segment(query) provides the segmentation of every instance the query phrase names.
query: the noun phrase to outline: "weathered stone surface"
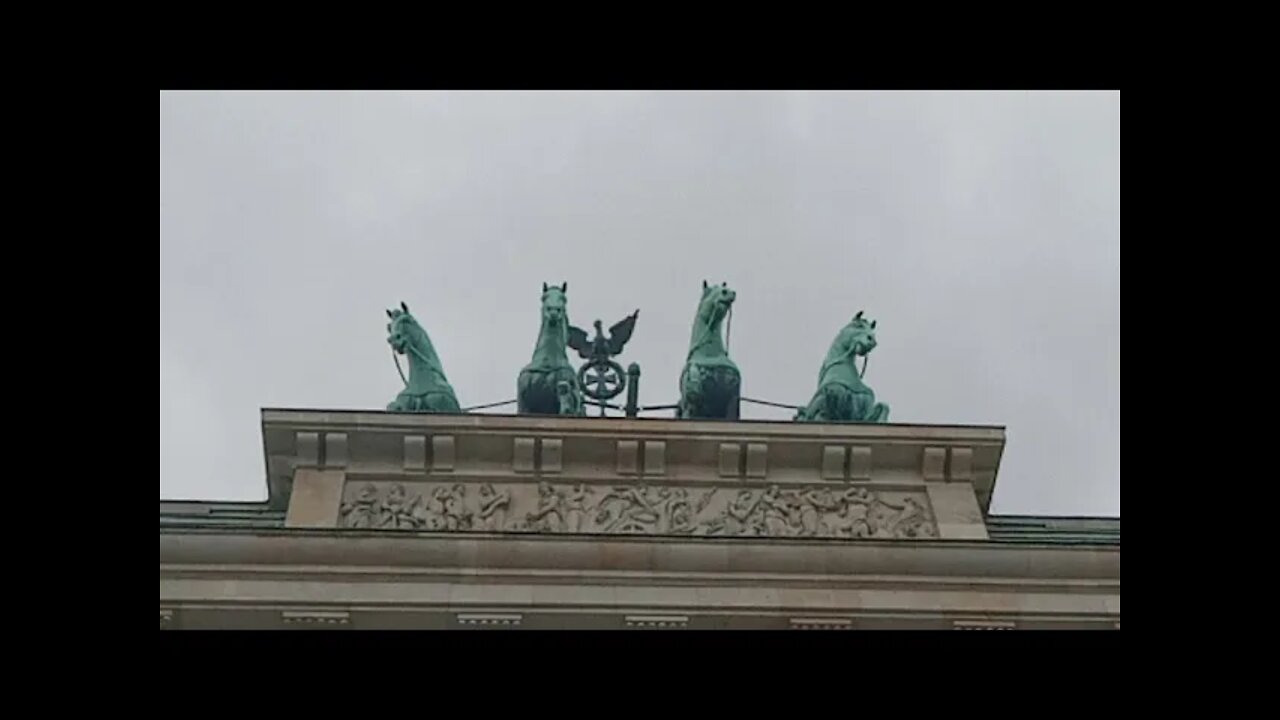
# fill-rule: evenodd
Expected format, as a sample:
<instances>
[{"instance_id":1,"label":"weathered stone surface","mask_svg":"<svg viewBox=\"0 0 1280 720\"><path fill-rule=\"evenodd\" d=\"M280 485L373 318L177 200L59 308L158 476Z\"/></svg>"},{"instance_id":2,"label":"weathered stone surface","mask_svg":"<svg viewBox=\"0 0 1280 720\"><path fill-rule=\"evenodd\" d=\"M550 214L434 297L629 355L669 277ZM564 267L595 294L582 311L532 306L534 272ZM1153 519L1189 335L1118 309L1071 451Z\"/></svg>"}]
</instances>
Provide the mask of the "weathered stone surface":
<instances>
[{"instance_id":1,"label":"weathered stone surface","mask_svg":"<svg viewBox=\"0 0 1280 720\"><path fill-rule=\"evenodd\" d=\"M307 527L312 528L335 527L337 512L341 504L344 482L344 473L337 470L318 470L310 468L300 468L296 473L290 503L286 517L286 527Z\"/></svg>"},{"instance_id":2,"label":"weathered stone surface","mask_svg":"<svg viewBox=\"0 0 1280 720\"><path fill-rule=\"evenodd\" d=\"M940 537L950 539L988 539L988 534L982 513L971 485L960 483L927 483L926 488L930 504L933 509Z\"/></svg>"}]
</instances>

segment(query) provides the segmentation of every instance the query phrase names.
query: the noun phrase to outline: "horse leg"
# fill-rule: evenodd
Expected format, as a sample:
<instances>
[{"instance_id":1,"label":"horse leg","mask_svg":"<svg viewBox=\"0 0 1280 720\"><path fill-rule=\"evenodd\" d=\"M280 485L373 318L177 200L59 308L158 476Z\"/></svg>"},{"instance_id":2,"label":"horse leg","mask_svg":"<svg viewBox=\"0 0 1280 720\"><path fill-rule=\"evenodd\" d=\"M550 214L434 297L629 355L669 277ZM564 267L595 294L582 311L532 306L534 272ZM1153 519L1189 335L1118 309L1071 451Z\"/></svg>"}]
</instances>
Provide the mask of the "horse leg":
<instances>
[{"instance_id":1,"label":"horse leg","mask_svg":"<svg viewBox=\"0 0 1280 720\"><path fill-rule=\"evenodd\" d=\"M702 373L699 367L695 365L686 365L681 375L680 384L680 398L678 402L677 417L682 418L694 419L698 417L701 404L701 386L703 379Z\"/></svg>"},{"instance_id":2,"label":"horse leg","mask_svg":"<svg viewBox=\"0 0 1280 720\"><path fill-rule=\"evenodd\" d=\"M526 370L522 370L518 376L517 387L517 414L526 414L530 412L530 406L528 397L532 375L530 371Z\"/></svg>"},{"instance_id":3,"label":"horse leg","mask_svg":"<svg viewBox=\"0 0 1280 720\"><path fill-rule=\"evenodd\" d=\"M887 423L889 415L890 409L888 405L884 403L876 403L870 421L874 423Z\"/></svg>"}]
</instances>

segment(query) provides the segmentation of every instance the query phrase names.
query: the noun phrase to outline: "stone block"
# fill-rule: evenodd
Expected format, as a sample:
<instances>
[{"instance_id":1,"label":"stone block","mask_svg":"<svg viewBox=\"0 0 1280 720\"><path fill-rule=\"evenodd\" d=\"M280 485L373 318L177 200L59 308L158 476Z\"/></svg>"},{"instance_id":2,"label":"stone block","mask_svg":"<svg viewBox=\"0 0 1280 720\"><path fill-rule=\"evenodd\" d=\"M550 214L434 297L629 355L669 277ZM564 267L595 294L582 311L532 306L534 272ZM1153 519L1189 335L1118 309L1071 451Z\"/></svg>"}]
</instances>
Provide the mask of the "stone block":
<instances>
[{"instance_id":1,"label":"stone block","mask_svg":"<svg viewBox=\"0 0 1280 720\"><path fill-rule=\"evenodd\" d=\"M644 450L644 475L659 476L666 474L666 443L663 441L647 440L643 442Z\"/></svg>"},{"instance_id":2,"label":"stone block","mask_svg":"<svg viewBox=\"0 0 1280 720\"><path fill-rule=\"evenodd\" d=\"M562 472L563 466L563 443L561 439L557 438L545 438L541 440L541 465L540 470L544 473L558 473Z\"/></svg>"},{"instance_id":3,"label":"stone block","mask_svg":"<svg viewBox=\"0 0 1280 720\"><path fill-rule=\"evenodd\" d=\"M518 473L533 473L535 470L535 456L536 442L534 438L528 438L518 437L513 439L513 470Z\"/></svg>"},{"instance_id":4,"label":"stone block","mask_svg":"<svg viewBox=\"0 0 1280 720\"><path fill-rule=\"evenodd\" d=\"M945 480L946 448L932 447L925 447L923 452L921 472L926 482L938 482Z\"/></svg>"},{"instance_id":5,"label":"stone block","mask_svg":"<svg viewBox=\"0 0 1280 720\"><path fill-rule=\"evenodd\" d=\"M854 446L850 448L849 463L849 478L852 480L870 480L872 468L872 448L869 446Z\"/></svg>"},{"instance_id":6,"label":"stone block","mask_svg":"<svg viewBox=\"0 0 1280 720\"><path fill-rule=\"evenodd\" d=\"M630 440L617 441L617 472L621 475L637 475L639 472L639 442Z\"/></svg>"},{"instance_id":7,"label":"stone block","mask_svg":"<svg viewBox=\"0 0 1280 720\"><path fill-rule=\"evenodd\" d=\"M829 480L843 480L845 476L845 468L846 448L842 446L829 446L823 448L822 457L821 478Z\"/></svg>"},{"instance_id":8,"label":"stone block","mask_svg":"<svg viewBox=\"0 0 1280 720\"><path fill-rule=\"evenodd\" d=\"M406 435L403 439L404 454L403 466L406 471L426 471L426 437L421 435Z\"/></svg>"},{"instance_id":9,"label":"stone block","mask_svg":"<svg viewBox=\"0 0 1280 720\"><path fill-rule=\"evenodd\" d=\"M346 468L349 462L348 445L348 435L344 433L325 433L325 458L324 463L326 468Z\"/></svg>"},{"instance_id":10,"label":"stone block","mask_svg":"<svg viewBox=\"0 0 1280 720\"><path fill-rule=\"evenodd\" d=\"M972 482L973 478L973 448L951 448L950 455L949 481Z\"/></svg>"},{"instance_id":11,"label":"stone block","mask_svg":"<svg viewBox=\"0 0 1280 720\"><path fill-rule=\"evenodd\" d=\"M764 478L767 474L767 464L768 448L767 444L761 443L749 443L747 446L746 469L746 476L750 478Z\"/></svg>"},{"instance_id":12,"label":"stone block","mask_svg":"<svg viewBox=\"0 0 1280 720\"><path fill-rule=\"evenodd\" d=\"M432 440L432 473L449 473L454 471L456 459L456 448L455 437L451 435L433 435Z\"/></svg>"},{"instance_id":13,"label":"stone block","mask_svg":"<svg viewBox=\"0 0 1280 720\"><path fill-rule=\"evenodd\" d=\"M313 432L296 432L296 462L298 467L319 467L319 433Z\"/></svg>"},{"instance_id":14,"label":"stone block","mask_svg":"<svg viewBox=\"0 0 1280 720\"><path fill-rule=\"evenodd\" d=\"M741 450L740 445L736 443L723 443L719 445L719 474L723 477L740 477L741 473L739 461Z\"/></svg>"}]
</instances>

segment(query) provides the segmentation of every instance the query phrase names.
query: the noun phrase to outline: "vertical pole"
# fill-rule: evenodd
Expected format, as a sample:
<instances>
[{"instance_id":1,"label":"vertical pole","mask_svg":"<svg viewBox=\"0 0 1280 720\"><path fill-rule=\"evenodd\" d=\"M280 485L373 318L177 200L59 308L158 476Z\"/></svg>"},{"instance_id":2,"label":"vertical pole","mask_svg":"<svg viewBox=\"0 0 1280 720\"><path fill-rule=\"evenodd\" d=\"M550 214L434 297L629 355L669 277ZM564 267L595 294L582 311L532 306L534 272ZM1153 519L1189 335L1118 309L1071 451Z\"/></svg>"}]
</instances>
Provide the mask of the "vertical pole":
<instances>
[{"instance_id":1,"label":"vertical pole","mask_svg":"<svg viewBox=\"0 0 1280 720\"><path fill-rule=\"evenodd\" d=\"M638 416L638 389L641 371L639 365L633 362L629 366L627 372L628 377L627 400L625 411L627 417L633 418Z\"/></svg>"}]
</instances>

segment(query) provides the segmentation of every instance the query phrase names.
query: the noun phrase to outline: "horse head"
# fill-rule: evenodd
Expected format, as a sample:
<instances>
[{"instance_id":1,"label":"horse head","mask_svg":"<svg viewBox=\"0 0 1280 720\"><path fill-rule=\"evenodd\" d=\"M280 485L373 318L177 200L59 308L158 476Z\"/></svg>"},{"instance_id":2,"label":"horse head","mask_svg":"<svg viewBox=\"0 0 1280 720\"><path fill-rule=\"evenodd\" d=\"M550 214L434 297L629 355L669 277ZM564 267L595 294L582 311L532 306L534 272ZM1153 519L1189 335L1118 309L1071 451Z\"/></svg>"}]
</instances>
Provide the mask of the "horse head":
<instances>
[{"instance_id":1,"label":"horse head","mask_svg":"<svg viewBox=\"0 0 1280 720\"><path fill-rule=\"evenodd\" d=\"M549 285L544 282L541 299L541 311L542 321L544 326L556 329L566 326L568 322L567 313L567 281L558 287Z\"/></svg>"},{"instance_id":2,"label":"horse head","mask_svg":"<svg viewBox=\"0 0 1280 720\"><path fill-rule=\"evenodd\" d=\"M876 333L876 321L869 321L863 317L863 311L859 311L841 333L840 343L842 354L857 356L866 356L877 346Z\"/></svg>"},{"instance_id":3,"label":"horse head","mask_svg":"<svg viewBox=\"0 0 1280 720\"><path fill-rule=\"evenodd\" d=\"M396 353L405 354L411 345L420 343L424 333L421 327L409 311L406 304L402 300L400 308L385 310L390 321L387 325L388 336L387 341Z\"/></svg>"},{"instance_id":4,"label":"horse head","mask_svg":"<svg viewBox=\"0 0 1280 720\"><path fill-rule=\"evenodd\" d=\"M697 315L699 321L709 327L715 327L727 314L736 298L736 293L724 283L720 285L709 285L704 279L701 299Z\"/></svg>"}]
</instances>

